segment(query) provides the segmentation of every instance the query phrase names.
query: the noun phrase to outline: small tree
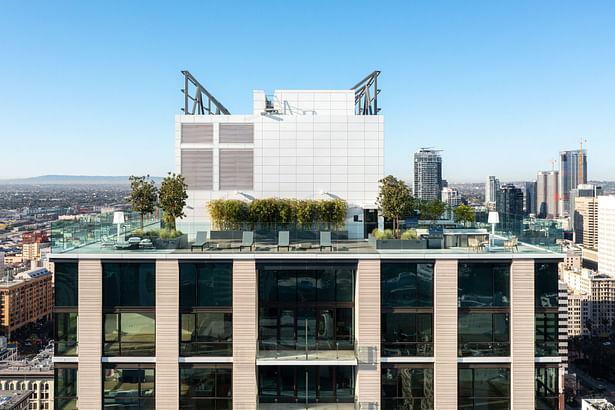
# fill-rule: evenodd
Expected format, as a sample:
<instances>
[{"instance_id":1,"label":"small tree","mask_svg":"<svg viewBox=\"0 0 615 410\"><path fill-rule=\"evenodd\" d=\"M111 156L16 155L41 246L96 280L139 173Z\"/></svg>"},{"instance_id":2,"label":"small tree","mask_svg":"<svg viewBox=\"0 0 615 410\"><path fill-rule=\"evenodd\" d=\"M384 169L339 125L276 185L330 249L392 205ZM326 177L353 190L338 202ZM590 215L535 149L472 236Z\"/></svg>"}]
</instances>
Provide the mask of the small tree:
<instances>
[{"instance_id":1,"label":"small tree","mask_svg":"<svg viewBox=\"0 0 615 410\"><path fill-rule=\"evenodd\" d=\"M438 220L444 213L448 205L444 202L438 199L431 201L422 201L419 207L420 209L420 219L427 220Z\"/></svg>"},{"instance_id":2,"label":"small tree","mask_svg":"<svg viewBox=\"0 0 615 410\"><path fill-rule=\"evenodd\" d=\"M158 191L153 180L151 180L149 174L145 176L130 176L129 179L131 183L131 193L127 201L131 203L132 209L140 214L140 225L142 231L143 229L143 221L144 215L154 212Z\"/></svg>"},{"instance_id":3,"label":"small tree","mask_svg":"<svg viewBox=\"0 0 615 410\"><path fill-rule=\"evenodd\" d=\"M167 177L163 179L159 192L159 201L164 211L167 218L168 224L171 229L175 229L176 225L176 219L185 216L183 211L186 204L187 194L186 192L187 186L182 175L169 172Z\"/></svg>"},{"instance_id":4,"label":"small tree","mask_svg":"<svg viewBox=\"0 0 615 410\"><path fill-rule=\"evenodd\" d=\"M399 236L399 218L409 212L411 204L412 203L410 190L403 180L399 180L391 175L389 175L380 181L380 191L376 203L382 215L387 218L393 219L395 236Z\"/></svg>"},{"instance_id":5,"label":"small tree","mask_svg":"<svg viewBox=\"0 0 615 410\"><path fill-rule=\"evenodd\" d=\"M473 208L467 205L462 203L458 207L454 209L453 214L454 212L454 221L458 223L460 222L465 224L467 222L475 222L475 212Z\"/></svg>"}]
</instances>

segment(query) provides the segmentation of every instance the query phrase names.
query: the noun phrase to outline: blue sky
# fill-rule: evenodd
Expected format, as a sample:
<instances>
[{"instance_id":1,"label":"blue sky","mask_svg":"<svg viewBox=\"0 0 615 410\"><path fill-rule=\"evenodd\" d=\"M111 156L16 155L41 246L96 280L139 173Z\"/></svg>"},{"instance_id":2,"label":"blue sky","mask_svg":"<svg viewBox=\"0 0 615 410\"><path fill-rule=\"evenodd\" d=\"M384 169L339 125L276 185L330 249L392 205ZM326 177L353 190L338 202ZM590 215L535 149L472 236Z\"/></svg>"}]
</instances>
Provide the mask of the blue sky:
<instances>
[{"instance_id":1,"label":"blue sky","mask_svg":"<svg viewBox=\"0 0 615 410\"><path fill-rule=\"evenodd\" d=\"M545 1L313 2L151 2L0 2L0 178L56 174L95 175L164 174L173 168L174 118L182 104L180 69L188 69L233 113L251 113L252 89L346 89L375 69L381 70L379 103L385 116L385 172L406 178L411 176L411 154L423 145L443 149L444 177L453 182L482 181L486 175L498 175L503 181L535 178L536 171L552 167L549 162L560 150L577 148L579 137L587 138L589 179L615 179L612 157L615 143L615 5L614 1Z\"/></svg>"}]
</instances>

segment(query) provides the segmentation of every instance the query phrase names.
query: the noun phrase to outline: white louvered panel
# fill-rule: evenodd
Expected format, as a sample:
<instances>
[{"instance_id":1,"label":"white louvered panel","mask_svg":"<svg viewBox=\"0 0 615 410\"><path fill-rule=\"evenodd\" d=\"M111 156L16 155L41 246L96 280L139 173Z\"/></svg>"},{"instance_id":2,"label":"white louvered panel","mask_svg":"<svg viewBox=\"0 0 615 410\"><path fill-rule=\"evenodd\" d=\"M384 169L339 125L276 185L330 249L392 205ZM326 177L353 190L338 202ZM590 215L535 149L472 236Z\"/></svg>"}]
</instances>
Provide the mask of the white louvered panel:
<instances>
[{"instance_id":1,"label":"white louvered panel","mask_svg":"<svg viewBox=\"0 0 615 410\"><path fill-rule=\"evenodd\" d=\"M253 143L254 131L254 125L251 123L221 123L219 126L219 143Z\"/></svg>"},{"instance_id":2,"label":"white louvered panel","mask_svg":"<svg viewBox=\"0 0 615 410\"><path fill-rule=\"evenodd\" d=\"M181 143L213 143L213 124L191 124L183 123L181 126Z\"/></svg>"},{"instance_id":3,"label":"white louvered panel","mask_svg":"<svg viewBox=\"0 0 615 410\"><path fill-rule=\"evenodd\" d=\"M181 149L181 173L185 179L188 189L193 190L213 190L213 153L211 149Z\"/></svg>"},{"instance_id":4,"label":"white louvered panel","mask_svg":"<svg viewBox=\"0 0 615 410\"><path fill-rule=\"evenodd\" d=\"M219 154L219 190L235 190L240 189L253 190L254 168L254 158L253 149L220 149Z\"/></svg>"}]
</instances>

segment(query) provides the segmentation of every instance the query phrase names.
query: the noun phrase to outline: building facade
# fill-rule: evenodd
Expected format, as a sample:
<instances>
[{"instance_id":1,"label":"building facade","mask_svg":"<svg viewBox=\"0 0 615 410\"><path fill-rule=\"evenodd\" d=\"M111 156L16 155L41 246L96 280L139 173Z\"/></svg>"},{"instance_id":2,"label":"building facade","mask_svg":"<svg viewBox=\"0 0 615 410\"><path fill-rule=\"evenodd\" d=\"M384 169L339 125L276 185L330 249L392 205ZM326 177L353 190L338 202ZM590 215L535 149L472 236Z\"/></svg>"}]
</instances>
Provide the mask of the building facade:
<instances>
[{"instance_id":1,"label":"building facade","mask_svg":"<svg viewBox=\"0 0 615 410\"><path fill-rule=\"evenodd\" d=\"M14 394L18 392L30 391L31 394L26 402L26 408L30 410L47 410L54 409L54 373L52 360L53 350L49 349L45 349L32 359L26 360L17 360L3 361L0 365L0 390Z\"/></svg>"},{"instance_id":2,"label":"building facade","mask_svg":"<svg viewBox=\"0 0 615 410\"><path fill-rule=\"evenodd\" d=\"M518 234L521 231L523 222L523 191L511 184L505 184L497 191L496 209L499 214L500 223L503 230Z\"/></svg>"},{"instance_id":3,"label":"building facade","mask_svg":"<svg viewBox=\"0 0 615 410\"><path fill-rule=\"evenodd\" d=\"M216 254L142 254L138 259L108 255L55 255L57 275L56 319L58 323L76 322L61 326L56 343L56 408L108 408L129 402L138 408L173 408L272 409L335 403L338 409L371 408L395 409L411 400L423 409L475 408L486 399L505 408L526 409L557 407L561 399L558 384L561 360L558 339L558 307L557 260L547 255L528 256L499 254L496 258L474 257L466 253L443 257L435 253L424 257L394 255L326 254L306 259L305 254ZM476 380L484 379L498 387L485 398ZM414 388L410 391L400 387L411 380Z\"/></svg>"},{"instance_id":4,"label":"building facade","mask_svg":"<svg viewBox=\"0 0 615 410\"><path fill-rule=\"evenodd\" d=\"M611 276L615 276L615 196L600 196L598 199L598 267L601 273L606 274Z\"/></svg>"},{"instance_id":5,"label":"building facade","mask_svg":"<svg viewBox=\"0 0 615 410\"><path fill-rule=\"evenodd\" d=\"M253 91L253 113L242 115L177 115L175 121L175 162L177 172L183 175L188 186L188 196L185 220L178 221L178 228L192 236L199 230L210 230L210 220L206 205L208 201L218 198L248 200L255 198L325 199L344 198L349 204L347 219L365 221L376 208L375 201L378 194L379 181L384 175L384 121L382 115L358 115L355 111L355 90L276 90L273 96L266 96L264 91ZM352 235L364 237L364 230L359 225Z\"/></svg>"},{"instance_id":6,"label":"building facade","mask_svg":"<svg viewBox=\"0 0 615 410\"><path fill-rule=\"evenodd\" d=\"M560 152L559 157L560 168L559 173L559 215L568 215L572 209L569 205L569 198L571 190L576 188L578 185L587 183L587 150L573 150L569 151L564 151Z\"/></svg>"},{"instance_id":7,"label":"building facade","mask_svg":"<svg viewBox=\"0 0 615 410\"><path fill-rule=\"evenodd\" d=\"M453 210L458 207L461 203L461 196L456 188L444 187L441 194L441 200L447 204L448 208L445 212L445 216L448 220L453 218Z\"/></svg>"},{"instance_id":8,"label":"building facade","mask_svg":"<svg viewBox=\"0 0 615 410\"><path fill-rule=\"evenodd\" d=\"M583 244L583 246L594 250L598 248L598 201L597 197L580 197L575 198L574 219L574 225L575 243Z\"/></svg>"},{"instance_id":9,"label":"building facade","mask_svg":"<svg viewBox=\"0 0 615 410\"><path fill-rule=\"evenodd\" d=\"M0 328L10 341L11 334L23 328L28 325L32 325L39 321L44 321L51 320L53 303L53 298L52 273L44 268L38 268L17 274L12 280L0 282Z\"/></svg>"},{"instance_id":10,"label":"building facade","mask_svg":"<svg viewBox=\"0 0 615 410\"><path fill-rule=\"evenodd\" d=\"M497 193L500 187L499 180L494 176L488 176L485 183L485 206L496 202L497 198Z\"/></svg>"},{"instance_id":11,"label":"building facade","mask_svg":"<svg viewBox=\"0 0 615 410\"><path fill-rule=\"evenodd\" d=\"M440 198L442 187L442 159L438 150L426 149L421 149L414 153L414 189L413 193L416 198L427 200L435 200Z\"/></svg>"},{"instance_id":12,"label":"building facade","mask_svg":"<svg viewBox=\"0 0 615 410\"><path fill-rule=\"evenodd\" d=\"M536 182L525 182L525 215L536 215L537 211L537 186Z\"/></svg>"}]
</instances>

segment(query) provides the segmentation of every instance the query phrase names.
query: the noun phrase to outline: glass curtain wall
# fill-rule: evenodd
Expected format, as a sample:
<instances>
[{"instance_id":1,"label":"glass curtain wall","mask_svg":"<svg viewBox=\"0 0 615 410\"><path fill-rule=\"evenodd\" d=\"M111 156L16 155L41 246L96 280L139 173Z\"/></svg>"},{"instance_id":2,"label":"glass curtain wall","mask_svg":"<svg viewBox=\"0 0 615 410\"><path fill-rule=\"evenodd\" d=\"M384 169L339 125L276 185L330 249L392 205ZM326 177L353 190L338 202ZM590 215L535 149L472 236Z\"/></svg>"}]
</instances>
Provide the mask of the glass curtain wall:
<instances>
[{"instance_id":1,"label":"glass curtain wall","mask_svg":"<svg viewBox=\"0 0 615 410\"><path fill-rule=\"evenodd\" d=\"M489 409L506 410L510 409L510 369L508 365L493 364L495 365L459 365L458 374L458 409L476 410Z\"/></svg>"},{"instance_id":2,"label":"glass curtain wall","mask_svg":"<svg viewBox=\"0 0 615 410\"><path fill-rule=\"evenodd\" d=\"M434 262L384 261L381 264L381 293L382 315L381 322L382 356L433 356L433 284Z\"/></svg>"},{"instance_id":3,"label":"glass curtain wall","mask_svg":"<svg viewBox=\"0 0 615 410\"><path fill-rule=\"evenodd\" d=\"M110 409L151 410L155 409L155 364L120 364L115 365L103 364L103 409Z\"/></svg>"},{"instance_id":4,"label":"glass curtain wall","mask_svg":"<svg viewBox=\"0 0 615 410\"><path fill-rule=\"evenodd\" d=\"M417 364L410 365L404 364L383 364L381 371L382 375L381 380L382 385L381 389L382 399L381 405L383 410L413 409L428 410L433 410L434 404L433 364L427 364L423 365Z\"/></svg>"},{"instance_id":5,"label":"glass curtain wall","mask_svg":"<svg viewBox=\"0 0 615 410\"><path fill-rule=\"evenodd\" d=\"M510 332L509 328L510 306L510 262L486 262L484 263L459 263L458 272L458 307L458 344L459 356L510 356Z\"/></svg>"},{"instance_id":6,"label":"glass curtain wall","mask_svg":"<svg viewBox=\"0 0 615 410\"><path fill-rule=\"evenodd\" d=\"M353 366L258 366L259 398L259 403L296 403L300 404L317 403L354 403L355 370Z\"/></svg>"},{"instance_id":7,"label":"glass curtain wall","mask_svg":"<svg viewBox=\"0 0 615 410\"><path fill-rule=\"evenodd\" d=\"M232 365L216 365L196 364L194 365L181 365L180 370L180 409L191 410L209 409L216 410L232 410Z\"/></svg>"},{"instance_id":8,"label":"glass curtain wall","mask_svg":"<svg viewBox=\"0 0 615 410\"><path fill-rule=\"evenodd\" d=\"M536 261L535 266L535 327L536 331L535 336L535 356L558 356L558 265L556 262L544 261Z\"/></svg>"},{"instance_id":9,"label":"glass curtain wall","mask_svg":"<svg viewBox=\"0 0 615 410\"><path fill-rule=\"evenodd\" d=\"M78 263L75 261L65 262L55 262L55 268L54 279L55 283L54 296L54 354L60 356L77 356L78 352L77 330L78 304Z\"/></svg>"},{"instance_id":10,"label":"glass curtain wall","mask_svg":"<svg viewBox=\"0 0 615 410\"><path fill-rule=\"evenodd\" d=\"M150 262L135 262L125 263L103 262L103 356L155 356L155 264Z\"/></svg>"},{"instance_id":11,"label":"glass curtain wall","mask_svg":"<svg viewBox=\"0 0 615 410\"><path fill-rule=\"evenodd\" d=\"M54 408L57 410L78 410L77 389L77 364L67 364L55 363L54 376Z\"/></svg>"},{"instance_id":12,"label":"glass curtain wall","mask_svg":"<svg viewBox=\"0 0 615 410\"><path fill-rule=\"evenodd\" d=\"M356 264L332 263L320 265L314 263L262 264L257 265L259 285L259 348L263 350L321 350L352 349L354 345L354 287Z\"/></svg>"},{"instance_id":13,"label":"glass curtain wall","mask_svg":"<svg viewBox=\"0 0 615 410\"><path fill-rule=\"evenodd\" d=\"M204 263L180 262L180 356L232 356L232 262L214 263Z\"/></svg>"},{"instance_id":14,"label":"glass curtain wall","mask_svg":"<svg viewBox=\"0 0 615 410\"><path fill-rule=\"evenodd\" d=\"M535 371L536 375L535 388L536 386L536 395L535 408L538 410L555 410L559 409L559 400L558 377L559 369L556 367L544 367L537 363Z\"/></svg>"}]
</instances>

